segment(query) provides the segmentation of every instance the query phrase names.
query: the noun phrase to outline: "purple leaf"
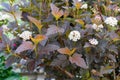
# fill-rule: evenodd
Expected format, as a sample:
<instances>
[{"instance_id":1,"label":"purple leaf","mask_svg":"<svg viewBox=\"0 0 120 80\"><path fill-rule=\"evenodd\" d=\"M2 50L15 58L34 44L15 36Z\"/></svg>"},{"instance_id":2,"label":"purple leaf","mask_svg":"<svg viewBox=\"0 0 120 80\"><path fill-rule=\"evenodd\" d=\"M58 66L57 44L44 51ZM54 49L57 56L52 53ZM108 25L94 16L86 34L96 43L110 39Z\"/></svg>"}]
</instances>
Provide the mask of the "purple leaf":
<instances>
[{"instance_id":1,"label":"purple leaf","mask_svg":"<svg viewBox=\"0 0 120 80\"><path fill-rule=\"evenodd\" d=\"M88 67L86 64L84 59L83 59L81 54L76 54L78 53L74 54L72 55L74 56L69 57L69 61L72 63L74 63L78 66L82 68L87 69Z\"/></svg>"},{"instance_id":2,"label":"purple leaf","mask_svg":"<svg viewBox=\"0 0 120 80\"><path fill-rule=\"evenodd\" d=\"M30 73L31 72L35 69L35 60L29 60L27 64L27 69Z\"/></svg>"},{"instance_id":3,"label":"purple leaf","mask_svg":"<svg viewBox=\"0 0 120 80\"><path fill-rule=\"evenodd\" d=\"M51 44L47 44L49 45L45 45L47 46L43 48L40 52L40 54L49 54L49 52L54 51L60 48L59 46Z\"/></svg>"},{"instance_id":4,"label":"purple leaf","mask_svg":"<svg viewBox=\"0 0 120 80\"><path fill-rule=\"evenodd\" d=\"M11 65L19 60L21 60L17 57L13 56L9 56L6 61L5 66L7 68L9 68Z\"/></svg>"},{"instance_id":5,"label":"purple leaf","mask_svg":"<svg viewBox=\"0 0 120 80\"><path fill-rule=\"evenodd\" d=\"M113 61L116 62L116 60L115 56L114 56L111 54L109 54L108 57L109 58Z\"/></svg>"},{"instance_id":6,"label":"purple leaf","mask_svg":"<svg viewBox=\"0 0 120 80\"><path fill-rule=\"evenodd\" d=\"M60 28L54 25L50 25L48 29L47 30L46 36L48 36L49 37L58 33L60 34L64 33L65 30L62 28Z\"/></svg>"},{"instance_id":7,"label":"purple leaf","mask_svg":"<svg viewBox=\"0 0 120 80\"><path fill-rule=\"evenodd\" d=\"M33 42L27 41L24 42L16 49L15 53L18 53L31 49L35 48L34 47L32 43Z\"/></svg>"}]
</instances>

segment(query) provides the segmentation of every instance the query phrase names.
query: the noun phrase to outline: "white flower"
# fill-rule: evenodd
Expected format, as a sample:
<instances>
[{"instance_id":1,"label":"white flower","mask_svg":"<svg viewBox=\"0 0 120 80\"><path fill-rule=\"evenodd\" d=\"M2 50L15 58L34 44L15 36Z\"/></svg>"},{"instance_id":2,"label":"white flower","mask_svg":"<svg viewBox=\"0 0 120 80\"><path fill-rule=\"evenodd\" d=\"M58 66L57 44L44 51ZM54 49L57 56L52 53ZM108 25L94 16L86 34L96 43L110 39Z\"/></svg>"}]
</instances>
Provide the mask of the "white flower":
<instances>
[{"instance_id":1,"label":"white flower","mask_svg":"<svg viewBox=\"0 0 120 80\"><path fill-rule=\"evenodd\" d=\"M20 35L19 33L19 37L23 38L23 40L29 40L32 35L32 32L28 31L26 31L22 32Z\"/></svg>"},{"instance_id":2,"label":"white flower","mask_svg":"<svg viewBox=\"0 0 120 80\"><path fill-rule=\"evenodd\" d=\"M97 26L99 27L97 28L101 28L105 27L101 24Z\"/></svg>"},{"instance_id":3,"label":"white flower","mask_svg":"<svg viewBox=\"0 0 120 80\"><path fill-rule=\"evenodd\" d=\"M94 39L89 39L90 44L95 45L99 44L98 43L97 39L93 38Z\"/></svg>"},{"instance_id":4,"label":"white flower","mask_svg":"<svg viewBox=\"0 0 120 80\"><path fill-rule=\"evenodd\" d=\"M92 27L94 29L97 31L99 31L104 27L101 23L100 25L93 24Z\"/></svg>"},{"instance_id":5,"label":"white flower","mask_svg":"<svg viewBox=\"0 0 120 80\"><path fill-rule=\"evenodd\" d=\"M87 9L88 7L88 3L87 5L86 3L82 5L81 8L82 9Z\"/></svg>"},{"instance_id":6,"label":"white flower","mask_svg":"<svg viewBox=\"0 0 120 80\"><path fill-rule=\"evenodd\" d=\"M120 8L118 8L118 12L120 12Z\"/></svg>"},{"instance_id":7,"label":"white flower","mask_svg":"<svg viewBox=\"0 0 120 80\"><path fill-rule=\"evenodd\" d=\"M81 38L81 35L79 31L73 30L75 31L71 31L68 37L69 39L76 42L77 41Z\"/></svg>"},{"instance_id":8,"label":"white flower","mask_svg":"<svg viewBox=\"0 0 120 80\"><path fill-rule=\"evenodd\" d=\"M114 27L115 26L117 25L118 21L115 17L110 17L106 18L104 22L107 24L108 24Z\"/></svg>"},{"instance_id":9,"label":"white flower","mask_svg":"<svg viewBox=\"0 0 120 80\"><path fill-rule=\"evenodd\" d=\"M54 78L50 79L53 80L57 80Z\"/></svg>"},{"instance_id":10,"label":"white flower","mask_svg":"<svg viewBox=\"0 0 120 80\"><path fill-rule=\"evenodd\" d=\"M83 0L78 0L80 2Z\"/></svg>"}]
</instances>

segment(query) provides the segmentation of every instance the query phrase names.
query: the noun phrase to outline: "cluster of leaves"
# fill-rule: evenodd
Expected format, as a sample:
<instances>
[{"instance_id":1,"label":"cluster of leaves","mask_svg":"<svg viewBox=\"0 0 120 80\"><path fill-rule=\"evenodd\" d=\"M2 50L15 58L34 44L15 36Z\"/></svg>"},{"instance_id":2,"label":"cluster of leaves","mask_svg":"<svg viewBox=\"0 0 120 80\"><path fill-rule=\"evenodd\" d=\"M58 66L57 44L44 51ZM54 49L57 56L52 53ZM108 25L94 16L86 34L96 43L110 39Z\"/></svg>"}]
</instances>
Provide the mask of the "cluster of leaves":
<instances>
[{"instance_id":1,"label":"cluster of leaves","mask_svg":"<svg viewBox=\"0 0 120 80\"><path fill-rule=\"evenodd\" d=\"M15 73L12 71L12 67L6 68L5 65L5 58L4 53L0 52L0 72L1 76L0 74L0 80L14 80L12 79L21 80L29 80L25 77L20 77L19 74Z\"/></svg>"},{"instance_id":2,"label":"cluster of leaves","mask_svg":"<svg viewBox=\"0 0 120 80\"><path fill-rule=\"evenodd\" d=\"M25 64L24 64L24 69L22 70L32 72L34 71L36 67L40 66L45 67L45 70L48 75L54 77L58 80L62 80L72 78L70 79L93 80L111 80L109 79L119 80L120 60L120 12L116 11L115 12L115 8L119 8L120 4L116 1L106 0L92 0L94 1L88 0L88 5L92 5L85 9L80 9L80 7L83 3L82 2L78 2L78 0L29 0L31 1L25 0L21 0L18 4L17 2L16 4L14 0L9 0L9 3L2 3L3 8L4 6L4 11L8 12L9 13L13 16L15 20L12 22L8 21L7 27L8 25L9 30L5 35L3 32L1 27L0 32L0 50L5 52L5 53L10 56L7 58L6 65L7 68L11 66L12 64L16 62L21 65L23 65L23 64L20 63L21 59L27 60ZM113 16L116 17L118 21L118 25L116 27L112 27L104 23L105 18L109 16ZM78 30L81 34L81 38L79 41L75 42L71 41L68 37L69 33L74 30ZM19 34L26 30L27 30L33 33L29 40L24 41L21 37L20 39ZM104 24L104 29L103 27L102 31L97 31L92 28L92 24ZM93 45L89 43L89 38L95 38L99 41L98 45ZM100 21L95 19L94 17L96 16L99 15L101 19ZM14 39L10 39L11 35L16 37ZM22 16L18 16L20 11Z\"/></svg>"}]
</instances>

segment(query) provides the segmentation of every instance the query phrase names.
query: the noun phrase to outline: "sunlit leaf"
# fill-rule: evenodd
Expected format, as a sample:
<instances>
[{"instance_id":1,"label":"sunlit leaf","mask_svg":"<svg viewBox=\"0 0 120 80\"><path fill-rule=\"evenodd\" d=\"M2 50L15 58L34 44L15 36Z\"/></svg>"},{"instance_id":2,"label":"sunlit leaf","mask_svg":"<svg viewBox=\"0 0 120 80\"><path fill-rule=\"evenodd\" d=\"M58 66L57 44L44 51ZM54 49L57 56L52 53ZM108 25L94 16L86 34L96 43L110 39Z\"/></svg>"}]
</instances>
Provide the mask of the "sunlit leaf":
<instances>
[{"instance_id":1,"label":"sunlit leaf","mask_svg":"<svg viewBox=\"0 0 120 80\"><path fill-rule=\"evenodd\" d=\"M64 18L66 18L69 14L69 13L66 9L64 12Z\"/></svg>"},{"instance_id":2,"label":"sunlit leaf","mask_svg":"<svg viewBox=\"0 0 120 80\"><path fill-rule=\"evenodd\" d=\"M57 21L63 14L63 10L59 10L59 8L55 6L55 5L51 3L50 5L52 12L53 15L56 19Z\"/></svg>"},{"instance_id":3,"label":"sunlit leaf","mask_svg":"<svg viewBox=\"0 0 120 80\"><path fill-rule=\"evenodd\" d=\"M76 48L75 48L72 50L68 49L70 48L64 47L66 48L61 48L57 50L59 53L63 54L72 55L76 50Z\"/></svg>"},{"instance_id":4,"label":"sunlit leaf","mask_svg":"<svg viewBox=\"0 0 120 80\"><path fill-rule=\"evenodd\" d=\"M35 24L37 28L41 31L42 26L41 22L33 17L29 16L27 16L30 21Z\"/></svg>"},{"instance_id":5,"label":"sunlit leaf","mask_svg":"<svg viewBox=\"0 0 120 80\"><path fill-rule=\"evenodd\" d=\"M82 25L83 26L84 25L84 21L80 19L77 19L74 21Z\"/></svg>"},{"instance_id":6,"label":"sunlit leaf","mask_svg":"<svg viewBox=\"0 0 120 80\"><path fill-rule=\"evenodd\" d=\"M27 50L35 48L34 47L32 43L33 42L28 41L26 41L22 43L15 51L15 53L20 53Z\"/></svg>"},{"instance_id":7,"label":"sunlit leaf","mask_svg":"<svg viewBox=\"0 0 120 80\"><path fill-rule=\"evenodd\" d=\"M74 54L72 54L74 55L69 57L69 61L72 63L74 63L78 66L82 68L87 69L88 67L86 64L84 59L83 59L81 54L76 54L78 53Z\"/></svg>"},{"instance_id":8,"label":"sunlit leaf","mask_svg":"<svg viewBox=\"0 0 120 80\"><path fill-rule=\"evenodd\" d=\"M38 34L39 35L36 35L33 39L31 36L31 40L36 44L37 44L42 41L46 39L46 36Z\"/></svg>"}]
</instances>

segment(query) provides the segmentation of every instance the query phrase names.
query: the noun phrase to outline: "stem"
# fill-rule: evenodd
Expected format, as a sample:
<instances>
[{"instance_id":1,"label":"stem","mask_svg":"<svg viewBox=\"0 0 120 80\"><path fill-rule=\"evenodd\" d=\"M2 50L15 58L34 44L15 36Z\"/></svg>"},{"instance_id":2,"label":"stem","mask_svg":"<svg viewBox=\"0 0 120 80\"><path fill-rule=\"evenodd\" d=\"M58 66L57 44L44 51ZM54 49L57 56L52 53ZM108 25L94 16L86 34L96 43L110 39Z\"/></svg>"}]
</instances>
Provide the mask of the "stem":
<instances>
[{"instance_id":1,"label":"stem","mask_svg":"<svg viewBox=\"0 0 120 80\"><path fill-rule=\"evenodd\" d=\"M68 76L71 78L74 78L74 75L73 75L69 72L68 71L63 69L59 66L56 67L63 72Z\"/></svg>"},{"instance_id":2,"label":"stem","mask_svg":"<svg viewBox=\"0 0 120 80\"><path fill-rule=\"evenodd\" d=\"M18 26L18 22L14 12L12 12L12 14L15 20L16 24L16 26Z\"/></svg>"},{"instance_id":3,"label":"stem","mask_svg":"<svg viewBox=\"0 0 120 80\"><path fill-rule=\"evenodd\" d=\"M58 26L58 19L57 21L57 28Z\"/></svg>"},{"instance_id":4,"label":"stem","mask_svg":"<svg viewBox=\"0 0 120 80\"><path fill-rule=\"evenodd\" d=\"M102 22L104 22L104 20L102 16L102 12L99 5L100 1L101 0L98 0L97 4L99 4L95 6L98 11L101 18Z\"/></svg>"},{"instance_id":5,"label":"stem","mask_svg":"<svg viewBox=\"0 0 120 80\"><path fill-rule=\"evenodd\" d=\"M37 44L35 44L35 48L34 51L35 49L36 59L38 57L37 48Z\"/></svg>"},{"instance_id":6,"label":"stem","mask_svg":"<svg viewBox=\"0 0 120 80\"><path fill-rule=\"evenodd\" d=\"M17 19L15 15L15 13L12 7L12 2L11 4L10 0L9 1L12 12L11 10L11 13L13 16L15 20L16 24L16 25L20 31L20 28L19 28Z\"/></svg>"},{"instance_id":7,"label":"stem","mask_svg":"<svg viewBox=\"0 0 120 80\"><path fill-rule=\"evenodd\" d=\"M32 22L30 20L30 29L32 29ZM32 7L32 4L30 0L30 8ZM32 12L30 9L30 17L31 16Z\"/></svg>"},{"instance_id":8,"label":"stem","mask_svg":"<svg viewBox=\"0 0 120 80\"><path fill-rule=\"evenodd\" d=\"M113 74L114 80L116 80L116 76L115 67L115 62L113 62L114 70L113 69Z\"/></svg>"},{"instance_id":9,"label":"stem","mask_svg":"<svg viewBox=\"0 0 120 80\"><path fill-rule=\"evenodd\" d=\"M79 9L77 9L77 18L79 18Z\"/></svg>"}]
</instances>

